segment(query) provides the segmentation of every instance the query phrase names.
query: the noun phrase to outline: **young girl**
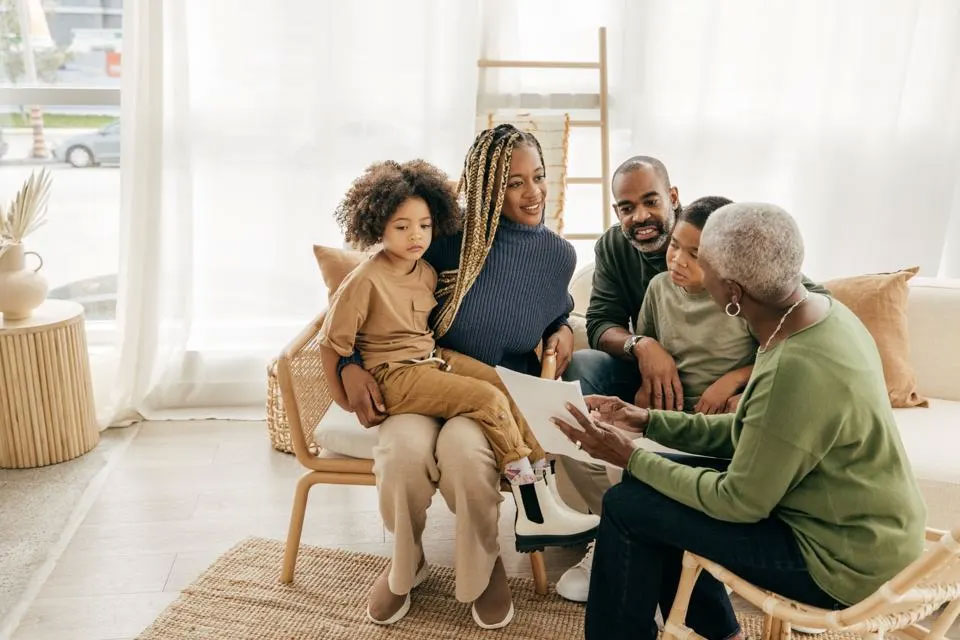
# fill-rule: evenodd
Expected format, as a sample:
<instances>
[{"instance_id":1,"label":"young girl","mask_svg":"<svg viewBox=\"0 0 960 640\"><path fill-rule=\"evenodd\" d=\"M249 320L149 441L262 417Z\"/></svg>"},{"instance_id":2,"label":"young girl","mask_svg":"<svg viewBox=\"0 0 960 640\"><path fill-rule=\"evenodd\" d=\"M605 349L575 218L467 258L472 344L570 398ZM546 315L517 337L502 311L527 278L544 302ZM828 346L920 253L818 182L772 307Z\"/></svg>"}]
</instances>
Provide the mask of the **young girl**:
<instances>
[{"instance_id":1,"label":"young girl","mask_svg":"<svg viewBox=\"0 0 960 640\"><path fill-rule=\"evenodd\" d=\"M437 347L428 320L437 302L434 294L438 278L436 271L421 258L435 235L450 235L458 230L461 212L442 172L422 160L403 163L385 162L372 165L351 187L336 213L348 240L365 248L382 243L382 248L348 276L333 297L319 335L326 377L335 401L349 411L346 394L337 371L338 360L356 352L380 386L388 414L415 413L446 419L465 415L481 425L504 476L509 480L518 506L518 536L540 545L569 544L592 538L599 521L596 516L581 514L564 506L545 483L545 454L492 367L455 351Z\"/></svg>"},{"instance_id":2,"label":"young girl","mask_svg":"<svg viewBox=\"0 0 960 640\"><path fill-rule=\"evenodd\" d=\"M657 340L674 358L683 390L685 411L709 414L735 412L740 393L750 377L758 345L742 318L736 316L735 309L719 310L703 286L703 275L697 260L701 230L712 212L732 201L727 198L712 196L698 199L683 208L671 237L667 252L668 271L655 276L651 281L639 313L637 333Z\"/></svg>"}]
</instances>

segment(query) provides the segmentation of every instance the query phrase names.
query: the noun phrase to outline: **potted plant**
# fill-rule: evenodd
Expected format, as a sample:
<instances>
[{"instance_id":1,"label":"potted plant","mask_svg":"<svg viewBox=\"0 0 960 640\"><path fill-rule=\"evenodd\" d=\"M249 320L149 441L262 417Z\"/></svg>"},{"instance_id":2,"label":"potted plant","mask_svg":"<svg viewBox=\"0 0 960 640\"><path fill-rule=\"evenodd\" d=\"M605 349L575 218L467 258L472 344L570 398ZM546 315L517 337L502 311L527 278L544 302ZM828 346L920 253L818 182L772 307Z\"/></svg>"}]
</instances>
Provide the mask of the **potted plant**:
<instances>
[{"instance_id":1,"label":"potted plant","mask_svg":"<svg viewBox=\"0 0 960 640\"><path fill-rule=\"evenodd\" d=\"M0 310L5 320L21 320L29 317L33 310L42 303L46 296L48 288L45 278L38 272L44 263L37 252L25 252L23 242L24 238L44 224L51 181L50 174L43 168L38 174L32 173L8 206L0 205ZM25 268L25 255L33 255L40 261L34 269Z\"/></svg>"}]
</instances>

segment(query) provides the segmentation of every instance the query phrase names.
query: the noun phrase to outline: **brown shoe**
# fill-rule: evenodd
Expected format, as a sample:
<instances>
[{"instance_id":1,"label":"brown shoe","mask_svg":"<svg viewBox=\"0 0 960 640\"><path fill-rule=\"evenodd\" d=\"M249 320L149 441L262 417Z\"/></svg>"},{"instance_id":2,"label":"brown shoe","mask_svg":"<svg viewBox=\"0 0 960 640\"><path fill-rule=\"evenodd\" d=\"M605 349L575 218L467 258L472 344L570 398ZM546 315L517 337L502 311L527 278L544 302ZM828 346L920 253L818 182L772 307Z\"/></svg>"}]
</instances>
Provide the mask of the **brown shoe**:
<instances>
[{"instance_id":1,"label":"brown shoe","mask_svg":"<svg viewBox=\"0 0 960 640\"><path fill-rule=\"evenodd\" d=\"M507 626L512 620L515 614L511 594L502 560L498 557L493 568L488 586L474 603L471 609L473 618L477 625L484 629L498 629Z\"/></svg>"},{"instance_id":2,"label":"brown shoe","mask_svg":"<svg viewBox=\"0 0 960 640\"><path fill-rule=\"evenodd\" d=\"M410 608L410 594L396 595L389 589L389 574L393 564L388 564L375 581L368 595L367 616L371 622L381 625L391 625L402 619L408 612ZM429 576L429 569L425 562L425 558L421 558L414 581L413 588L418 586Z\"/></svg>"}]
</instances>

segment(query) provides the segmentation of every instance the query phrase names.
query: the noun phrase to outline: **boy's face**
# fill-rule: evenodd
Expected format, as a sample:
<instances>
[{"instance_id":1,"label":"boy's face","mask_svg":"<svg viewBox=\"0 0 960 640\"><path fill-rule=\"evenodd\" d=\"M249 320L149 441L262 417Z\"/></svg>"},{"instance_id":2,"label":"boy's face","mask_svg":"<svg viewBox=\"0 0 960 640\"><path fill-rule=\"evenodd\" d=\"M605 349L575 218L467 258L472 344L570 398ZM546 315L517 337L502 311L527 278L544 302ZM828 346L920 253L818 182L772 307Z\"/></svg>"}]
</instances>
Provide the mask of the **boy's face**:
<instances>
[{"instance_id":1,"label":"boy's face","mask_svg":"<svg viewBox=\"0 0 960 640\"><path fill-rule=\"evenodd\" d=\"M419 259L430 245L432 238L432 219L429 208L424 200L418 197L411 197L404 201L387 221L383 234L383 245L386 250L400 259L413 260Z\"/></svg>"},{"instance_id":2,"label":"boy's face","mask_svg":"<svg viewBox=\"0 0 960 640\"><path fill-rule=\"evenodd\" d=\"M676 284L688 290L702 290L704 282L704 276L698 260L698 255L701 230L687 222L682 221L677 223L671 236L667 251L667 264L671 279Z\"/></svg>"}]
</instances>

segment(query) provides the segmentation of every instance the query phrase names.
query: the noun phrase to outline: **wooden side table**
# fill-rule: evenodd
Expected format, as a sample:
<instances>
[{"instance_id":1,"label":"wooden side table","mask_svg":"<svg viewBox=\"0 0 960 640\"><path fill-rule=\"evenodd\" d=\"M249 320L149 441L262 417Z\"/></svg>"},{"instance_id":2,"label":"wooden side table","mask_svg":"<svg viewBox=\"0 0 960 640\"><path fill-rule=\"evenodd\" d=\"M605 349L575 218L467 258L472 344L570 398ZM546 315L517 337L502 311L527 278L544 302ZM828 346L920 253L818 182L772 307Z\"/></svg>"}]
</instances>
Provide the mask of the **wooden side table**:
<instances>
[{"instance_id":1,"label":"wooden side table","mask_svg":"<svg viewBox=\"0 0 960 640\"><path fill-rule=\"evenodd\" d=\"M74 302L59 300L46 300L27 320L7 321L0 316L0 468L22 468L42 466L70 460L87 452L97 444L100 434L96 424L82 306Z\"/></svg>"}]
</instances>

